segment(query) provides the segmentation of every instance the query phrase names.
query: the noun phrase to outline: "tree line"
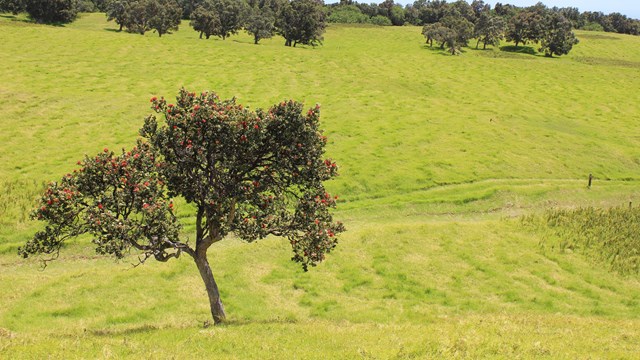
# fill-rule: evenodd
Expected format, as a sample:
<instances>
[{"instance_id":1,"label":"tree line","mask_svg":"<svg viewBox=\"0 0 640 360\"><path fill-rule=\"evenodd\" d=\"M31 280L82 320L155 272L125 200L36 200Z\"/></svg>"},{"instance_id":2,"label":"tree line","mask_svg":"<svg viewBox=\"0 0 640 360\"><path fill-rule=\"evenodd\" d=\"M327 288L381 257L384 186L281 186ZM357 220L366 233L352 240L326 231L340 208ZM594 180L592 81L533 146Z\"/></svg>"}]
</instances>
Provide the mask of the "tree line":
<instances>
[{"instance_id":1,"label":"tree line","mask_svg":"<svg viewBox=\"0 0 640 360\"><path fill-rule=\"evenodd\" d=\"M442 2L438 12L425 12L424 23L422 33L431 47L435 41L443 49L447 48L452 54L459 52L461 47L468 46L468 42L473 38L477 39L476 48L482 43L485 49L487 45L498 46L502 39L515 43L516 47L530 43L539 44L538 50L549 57L567 54L578 41L573 32L573 24L562 13L548 8L541 3L504 15L499 11L480 0L476 0L469 4L462 0L449 5Z\"/></svg>"},{"instance_id":2,"label":"tree line","mask_svg":"<svg viewBox=\"0 0 640 360\"><path fill-rule=\"evenodd\" d=\"M392 0L386 0L380 3L361 3L351 0L340 0L339 3L327 5L328 11L328 21L336 23L370 23L378 25L390 25L401 26L407 24L421 26L437 22L453 10L457 10L469 20L469 15L474 11L485 6L483 1L475 1L469 2L460 0L449 3L445 0L418 0L405 6L396 3ZM630 18L618 12L607 14L602 12L580 11L575 7L550 7L549 11L563 15L576 29L585 30L613 32L624 34L640 35L640 20ZM527 9L510 4L496 3L494 13L508 20ZM535 7L544 6L541 2Z\"/></svg>"},{"instance_id":3,"label":"tree line","mask_svg":"<svg viewBox=\"0 0 640 360\"><path fill-rule=\"evenodd\" d=\"M41 23L71 23L77 16L78 11L90 4L97 10L105 13L109 21L115 21L121 31L142 34L152 30L161 36L177 29L183 19L188 19L191 27L199 33L200 38L214 36L225 39L243 29L253 36L255 45L262 39L270 38L276 34L285 38L285 45L294 47L299 44L315 46L322 43L326 24L326 13L323 0L0 0L0 12L26 12L35 21Z\"/></svg>"}]
</instances>

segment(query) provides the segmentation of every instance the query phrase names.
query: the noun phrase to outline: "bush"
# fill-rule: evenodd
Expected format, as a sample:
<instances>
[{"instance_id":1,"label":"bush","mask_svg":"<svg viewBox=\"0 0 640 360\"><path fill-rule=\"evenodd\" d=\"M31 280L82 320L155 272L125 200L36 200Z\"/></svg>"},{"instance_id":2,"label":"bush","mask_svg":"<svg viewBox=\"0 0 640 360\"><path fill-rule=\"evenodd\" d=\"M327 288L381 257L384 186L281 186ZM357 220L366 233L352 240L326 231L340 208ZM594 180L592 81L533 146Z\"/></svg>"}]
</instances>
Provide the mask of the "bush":
<instances>
[{"instance_id":1,"label":"bush","mask_svg":"<svg viewBox=\"0 0 640 360\"><path fill-rule=\"evenodd\" d=\"M386 17L379 15L378 15L371 18L370 21L372 24L380 26L391 26L392 24L390 19Z\"/></svg>"},{"instance_id":2,"label":"bush","mask_svg":"<svg viewBox=\"0 0 640 360\"><path fill-rule=\"evenodd\" d=\"M596 31L603 32L605 31L602 25L598 23L594 22L588 22L580 29L588 31Z\"/></svg>"},{"instance_id":3,"label":"bush","mask_svg":"<svg viewBox=\"0 0 640 360\"><path fill-rule=\"evenodd\" d=\"M346 6L339 6L333 9L327 20L332 23L344 23L348 24L355 23L369 23L369 17L361 12L356 6L352 5L348 5Z\"/></svg>"}]
</instances>

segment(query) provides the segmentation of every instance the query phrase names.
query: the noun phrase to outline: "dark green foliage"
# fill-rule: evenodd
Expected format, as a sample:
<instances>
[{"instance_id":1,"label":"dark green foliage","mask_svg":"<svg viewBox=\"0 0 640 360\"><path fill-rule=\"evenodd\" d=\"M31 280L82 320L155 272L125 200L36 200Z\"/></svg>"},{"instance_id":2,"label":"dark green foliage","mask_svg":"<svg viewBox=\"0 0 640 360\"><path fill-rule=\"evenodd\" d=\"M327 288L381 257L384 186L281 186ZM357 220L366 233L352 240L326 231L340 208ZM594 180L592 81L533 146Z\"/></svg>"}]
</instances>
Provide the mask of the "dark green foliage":
<instances>
[{"instance_id":1,"label":"dark green foliage","mask_svg":"<svg viewBox=\"0 0 640 360\"><path fill-rule=\"evenodd\" d=\"M553 13L548 15L544 25L543 35L541 39L541 46L539 51L544 52L546 56L551 57L555 55L561 56L569 53L573 46L579 42L572 31L572 23L559 13Z\"/></svg>"},{"instance_id":2,"label":"dark green foliage","mask_svg":"<svg viewBox=\"0 0 640 360\"><path fill-rule=\"evenodd\" d=\"M150 30L155 30L160 37L172 30L177 30L180 23L182 13L182 9L175 0L112 0L108 3L106 15L108 20L114 20L120 27L120 31L124 27L130 32L137 33L143 35Z\"/></svg>"},{"instance_id":3,"label":"dark green foliage","mask_svg":"<svg viewBox=\"0 0 640 360\"><path fill-rule=\"evenodd\" d=\"M376 15L370 19L371 24L379 26L391 26L392 24L390 19L384 16L380 15Z\"/></svg>"},{"instance_id":4,"label":"dark green foliage","mask_svg":"<svg viewBox=\"0 0 640 360\"><path fill-rule=\"evenodd\" d=\"M331 8L330 14L327 19L328 22L333 23L370 23L370 18L366 15L361 12L359 8L354 5L342 5L335 7Z\"/></svg>"},{"instance_id":5,"label":"dark green foliage","mask_svg":"<svg viewBox=\"0 0 640 360\"><path fill-rule=\"evenodd\" d=\"M126 26L128 20L130 7L129 4L133 1L129 0L110 0L107 4L105 13L108 21L115 21L115 23L119 25L119 32Z\"/></svg>"},{"instance_id":6,"label":"dark green foliage","mask_svg":"<svg viewBox=\"0 0 640 360\"><path fill-rule=\"evenodd\" d=\"M255 7L249 10L245 25L245 30L254 37L254 44L258 44L261 39L271 38L274 34L275 30L275 17L268 7L261 8Z\"/></svg>"},{"instance_id":7,"label":"dark green foliage","mask_svg":"<svg viewBox=\"0 0 640 360\"><path fill-rule=\"evenodd\" d=\"M39 23L53 24L58 23L68 23L75 20L78 12L76 0L25 0L25 9L31 19Z\"/></svg>"},{"instance_id":8,"label":"dark green foliage","mask_svg":"<svg viewBox=\"0 0 640 360\"><path fill-rule=\"evenodd\" d=\"M478 17L474 27L474 35L477 39L476 48L478 48L479 43L482 42L485 49L487 45L498 46L500 42L504 37L504 33L506 25L504 21L501 17L492 15L488 12L483 12Z\"/></svg>"},{"instance_id":9,"label":"dark green foliage","mask_svg":"<svg viewBox=\"0 0 640 360\"><path fill-rule=\"evenodd\" d=\"M402 6L398 5L394 5L391 9L388 16L393 26L400 26L404 25L405 21L405 12Z\"/></svg>"},{"instance_id":10,"label":"dark green foliage","mask_svg":"<svg viewBox=\"0 0 640 360\"><path fill-rule=\"evenodd\" d=\"M159 37L173 30L178 30L182 15L182 8L173 0L156 0L150 2L147 10L149 17L149 28L154 30L158 33Z\"/></svg>"},{"instance_id":11,"label":"dark green foliage","mask_svg":"<svg viewBox=\"0 0 640 360\"><path fill-rule=\"evenodd\" d=\"M220 20L220 27L214 33L214 35L221 37L223 40L242 29L243 23L243 14L246 10L246 3L242 0L212 0L214 8L217 13Z\"/></svg>"},{"instance_id":12,"label":"dark green foliage","mask_svg":"<svg viewBox=\"0 0 640 360\"><path fill-rule=\"evenodd\" d=\"M613 270L623 273L640 273L640 207L619 207L607 209L599 209L590 207L568 210L549 210L540 218L533 216L526 218L526 223L534 223L539 222L548 232L545 240L542 244L563 250L580 251L609 264Z\"/></svg>"},{"instance_id":13,"label":"dark green foliage","mask_svg":"<svg viewBox=\"0 0 640 360\"><path fill-rule=\"evenodd\" d=\"M22 0L0 0L0 13L10 13L17 14L21 12L25 11L25 2Z\"/></svg>"},{"instance_id":14,"label":"dark green foliage","mask_svg":"<svg viewBox=\"0 0 640 360\"><path fill-rule=\"evenodd\" d=\"M315 46L322 43L323 38L322 35L326 29L325 16L322 0L294 0L290 1L285 1L280 7L276 19L276 31L285 38L285 46L291 46L295 47L298 44L310 45Z\"/></svg>"},{"instance_id":15,"label":"dark green foliage","mask_svg":"<svg viewBox=\"0 0 640 360\"><path fill-rule=\"evenodd\" d=\"M200 3L190 15L190 24L195 30L199 32L199 36L201 39L204 34L207 40L212 35L219 31L221 25L219 16L215 10L213 2L210 0L205 0Z\"/></svg>"},{"instance_id":16,"label":"dark green foliage","mask_svg":"<svg viewBox=\"0 0 640 360\"><path fill-rule=\"evenodd\" d=\"M527 10L519 13L515 16L511 18L507 26L505 37L507 40L515 43L516 47L520 44L524 45L529 41L536 43L541 38L542 26L545 15L534 11Z\"/></svg>"}]
</instances>

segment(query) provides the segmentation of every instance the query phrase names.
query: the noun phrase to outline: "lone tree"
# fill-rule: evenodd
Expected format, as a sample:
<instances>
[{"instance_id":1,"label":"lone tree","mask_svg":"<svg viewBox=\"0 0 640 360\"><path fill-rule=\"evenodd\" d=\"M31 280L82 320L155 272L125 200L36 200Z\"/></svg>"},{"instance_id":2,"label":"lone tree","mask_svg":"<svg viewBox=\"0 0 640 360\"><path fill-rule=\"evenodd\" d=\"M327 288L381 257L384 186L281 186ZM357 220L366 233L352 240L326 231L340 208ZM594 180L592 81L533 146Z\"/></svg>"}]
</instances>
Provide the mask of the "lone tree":
<instances>
[{"instance_id":1,"label":"lone tree","mask_svg":"<svg viewBox=\"0 0 640 360\"><path fill-rule=\"evenodd\" d=\"M177 31L182 18L182 9L175 0L156 0L150 2L147 8L149 19L148 23L150 28L155 30L158 33L159 37L171 31Z\"/></svg>"},{"instance_id":2,"label":"lone tree","mask_svg":"<svg viewBox=\"0 0 640 360\"><path fill-rule=\"evenodd\" d=\"M295 46L299 44L315 46L322 43L323 39L323 34L326 28L325 15L322 0L285 0L280 7L277 15L275 24L277 32L285 38L285 46Z\"/></svg>"},{"instance_id":3,"label":"lone tree","mask_svg":"<svg viewBox=\"0 0 640 360\"><path fill-rule=\"evenodd\" d=\"M141 263L150 258L165 262L186 253L193 259L205 284L214 321L219 324L225 320L225 313L216 282L207 259L207 250L233 232L240 239L250 242L272 235L287 237L293 249L292 260L301 263L304 270L321 262L337 243L336 235L344 230L343 224L334 221L329 210L336 206L336 198L326 192L323 182L337 175L337 166L332 160L323 158L326 138L319 129L319 105L303 113L303 104L293 101L282 102L268 109L252 111L237 103L235 99L222 100L214 93L207 92L197 95L182 89L175 104L168 104L164 98L151 98L152 108L165 116L161 123L153 114L147 117L140 132L143 137L132 150L117 154L106 149L94 157L86 157L78 163L80 168L48 186L32 216L48 224L18 251L24 258L36 254L51 254L55 257L66 240L83 234L92 234L97 252L121 258L133 250L138 252ZM180 197L195 207L195 245L180 238L180 224L175 215L173 197Z\"/></svg>"},{"instance_id":4,"label":"lone tree","mask_svg":"<svg viewBox=\"0 0 640 360\"><path fill-rule=\"evenodd\" d=\"M544 30L539 51L544 52L546 57L552 57L554 54L559 56L568 54L574 45L579 42L572 30L572 23L562 15L558 13L553 13L548 15L545 23Z\"/></svg>"},{"instance_id":5,"label":"lone tree","mask_svg":"<svg viewBox=\"0 0 640 360\"><path fill-rule=\"evenodd\" d=\"M261 8L253 7L248 11L248 15L245 24L245 29L254 39L254 44L258 44L260 40L270 38L274 35L275 29L274 22L275 24L275 19L270 9L266 7Z\"/></svg>"}]
</instances>

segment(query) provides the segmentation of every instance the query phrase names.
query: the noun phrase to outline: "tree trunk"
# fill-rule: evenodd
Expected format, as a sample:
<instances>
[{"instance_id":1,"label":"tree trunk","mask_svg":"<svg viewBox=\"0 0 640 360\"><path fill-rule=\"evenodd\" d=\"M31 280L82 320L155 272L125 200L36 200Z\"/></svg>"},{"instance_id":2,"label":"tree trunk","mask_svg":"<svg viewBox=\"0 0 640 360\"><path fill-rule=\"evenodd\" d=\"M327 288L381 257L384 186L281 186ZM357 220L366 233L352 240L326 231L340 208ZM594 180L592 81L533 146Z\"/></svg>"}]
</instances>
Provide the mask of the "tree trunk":
<instances>
[{"instance_id":1,"label":"tree trunk","mask_svg":"<svg viewBox=\"0 0 640 360\"><path fill-rule=\"evenodd\" d=\"M481 41L480 38L477 40L476 49L478 49L480 41ZM486 44L485 42L485 46L486 48Z\"/></svg>"},{"instance_id":2,"label":"tree trunk","mask_svg":"<svg viewBox=\"0 0 640 360\"><path fill-rule=\"evenodd\" d=\"M256 34L254 37L254 44L256 45L258 44L260 39L259 38Z\"/></svg>"},{"instance_id":3,"label":"tree trunk","mask_svg":"<svg viewBox=\"0 0 640 360\"><path fill-rule=\"evenodd\" d=\"M210 310L215 324L219 324L224 322L226 318L224 307L221 301L219 291L208 262L206 252L196 252L194 260L204 282L210 303Z\"/></svg>"},{"instance_id":4,"label":"tree trunk","mask_svg":"<svg viewBox=\"0 0 640 360\"><path fill-rule=\"evenodd\" d=\"M119 24L119 30L117 31L121 32L123 28L123 24Z\"/></svg>"},{"instance_id":5,"label":"tree trunk","mask_svg":"<svg viewBox=\"0 0 640 360\"><path fill-rule=\"evenodd\" d=\"M199 38L200 39L202 39L203 35L203 31L200 31Z\"/></svg>"}]
</instances>

